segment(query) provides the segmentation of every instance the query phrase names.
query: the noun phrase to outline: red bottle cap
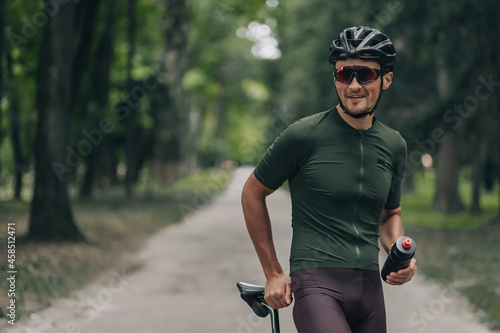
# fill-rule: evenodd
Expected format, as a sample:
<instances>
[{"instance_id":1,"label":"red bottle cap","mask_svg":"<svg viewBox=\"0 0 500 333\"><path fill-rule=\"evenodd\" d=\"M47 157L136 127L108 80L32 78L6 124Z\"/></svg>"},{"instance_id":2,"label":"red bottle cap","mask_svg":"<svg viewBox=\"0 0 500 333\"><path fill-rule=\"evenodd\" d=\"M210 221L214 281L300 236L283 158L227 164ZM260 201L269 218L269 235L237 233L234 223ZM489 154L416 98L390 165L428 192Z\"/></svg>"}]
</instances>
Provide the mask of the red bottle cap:
<instances>
[{"instance_id":1,"label":"red bottle cap","mask_svg":"<svg viewBox=\"0 0 500 333\"><path fill-rule=\"evenodd\" d=\"M405 249L410 249L412 245L412 241L411 238L407 238L405 239L404 239L402 243L402 247Z\"/></svg>"}]
</instances>

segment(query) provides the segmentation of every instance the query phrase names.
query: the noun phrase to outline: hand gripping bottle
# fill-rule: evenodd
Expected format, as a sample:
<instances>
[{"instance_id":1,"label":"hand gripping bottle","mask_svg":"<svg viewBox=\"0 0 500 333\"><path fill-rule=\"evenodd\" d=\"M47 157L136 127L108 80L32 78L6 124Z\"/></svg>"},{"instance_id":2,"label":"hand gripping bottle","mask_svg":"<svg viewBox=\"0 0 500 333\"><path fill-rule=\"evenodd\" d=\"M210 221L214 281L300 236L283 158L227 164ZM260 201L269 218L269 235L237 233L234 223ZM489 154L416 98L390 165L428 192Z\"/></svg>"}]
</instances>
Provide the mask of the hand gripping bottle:
<instances>
[{"instance_id":1,"label":"hand gripping bottle","mask_svg":"<svg viewBox=\"0 0 500 333\"><path fill-rule=\"evenodd\" d=\"M386 277L392 272L396 272L409 266L409 264L415 253L416 247L416 243L410 237L403 236L398 239L394 244L391 249L385 262L381 272L381 276L384 281L386 281Z\"/></svg>"}]
</instances>

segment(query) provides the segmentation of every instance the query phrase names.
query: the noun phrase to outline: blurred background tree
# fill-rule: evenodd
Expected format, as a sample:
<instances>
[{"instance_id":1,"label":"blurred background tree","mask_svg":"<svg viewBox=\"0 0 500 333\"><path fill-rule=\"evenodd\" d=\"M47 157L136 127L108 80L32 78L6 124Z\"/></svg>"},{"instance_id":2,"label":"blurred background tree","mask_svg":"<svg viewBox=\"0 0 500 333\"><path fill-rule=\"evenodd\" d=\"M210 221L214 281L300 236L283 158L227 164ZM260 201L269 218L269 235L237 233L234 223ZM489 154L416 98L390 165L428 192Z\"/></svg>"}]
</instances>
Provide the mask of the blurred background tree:
<instances>
[{"instance_id":1,"label":"blurred background tree","mask_svg":"<svg viewBox=\"0 0 500 333\"><path fill-rule=\"evenodd\" d=\"M349 2L254 0L138 0L116 1L89 0L33 2L15 0L0 2L0 28L3 32L0 47L1 98L0 123L0 198L33 201L31 236L46 239L81 239L78 230L55 232L73 226L70 199L78 195L85 199L114 185L123 186L124 198L132 199L138 182L169 182L194 169L220 165L226 159L242 164L255 164L269 144L284 127L299 118L334 107L338 101L333 86L332 69L327 60L329 44L346 26L369 25L387 33L395 44L398 55L394 83L385 94L377 111L377 118L401 132L408 144L408 164L404 188L412 190L414 173L423 169L422 156L430 156L437 179L433 204L435 209L451 213L465 208L464 194L459 191L459 175L466 173L471 184L471 214L481 214L481 191L497 189L500 176L500 119L498 92L500 79L495 59L500 45L493 42L500 31L497 15L500 11L500 3L486 0L471 1L353 1ZM56 100L69 100L51 117L42 116L40 104L57 85L48 79L56 69L67 74L66 92L54 94ZM57 32L63 46L55 50L43 46L51 27L66 10L69 14L65 32ZM66 207L67 216L46 215L46 194L57 189L62 195L52 200ZM49 143L44 140L60 132L61 139ZM36 189L40 180L46 181L43 192ZM43 172L37 167L43 160L46 166ZM69 187L68 201L64 189Z\"/></svg>"}]
</instances>

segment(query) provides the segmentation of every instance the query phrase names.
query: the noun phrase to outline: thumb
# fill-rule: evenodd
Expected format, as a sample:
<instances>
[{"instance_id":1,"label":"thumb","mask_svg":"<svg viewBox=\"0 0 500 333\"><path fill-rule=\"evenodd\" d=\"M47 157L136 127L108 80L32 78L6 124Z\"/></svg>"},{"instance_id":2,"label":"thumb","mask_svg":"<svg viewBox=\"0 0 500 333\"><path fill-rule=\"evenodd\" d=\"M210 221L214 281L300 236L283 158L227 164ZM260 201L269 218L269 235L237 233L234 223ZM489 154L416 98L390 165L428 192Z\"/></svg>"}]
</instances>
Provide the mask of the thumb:
<instances>
[{"instance_id":1,"label":"thumb","mask_svg":"<svg viewBox=\"0 0 500 333\"><path fill-rule=\"evenodd\" d=\"M291 304L292 300L291 293L292 295L291 284L289 281L286 284L286 290L285 288L286 298L286 302L289 306Z\"/></svg>"}]
</instances>

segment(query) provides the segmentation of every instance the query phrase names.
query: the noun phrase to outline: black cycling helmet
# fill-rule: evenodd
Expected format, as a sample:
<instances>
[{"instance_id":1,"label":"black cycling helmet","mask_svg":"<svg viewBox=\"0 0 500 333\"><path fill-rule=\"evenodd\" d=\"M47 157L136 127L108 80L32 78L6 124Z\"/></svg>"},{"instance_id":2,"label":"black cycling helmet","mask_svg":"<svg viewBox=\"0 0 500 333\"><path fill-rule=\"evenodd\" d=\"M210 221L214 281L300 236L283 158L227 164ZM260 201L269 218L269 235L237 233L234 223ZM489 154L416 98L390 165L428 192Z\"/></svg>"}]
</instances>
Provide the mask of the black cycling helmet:
<instances>
[{"instance_id":1,"label":"black cycling helmet","mask_svg":"<svg viewBox=\"0 0 500 333\"><path fill-rule=\"evenodd\" d=\"M330 47L329 61L331 65L335 65L336 61L351 58L357 58L365 60L373 60L380 63L382 72L386 72L393 71L396 58L396 53L391 40L384 34L378 30L370 27L361 26L346 28L339 36L339 38L333 41Z\"/></svg>"}]
</instances>

